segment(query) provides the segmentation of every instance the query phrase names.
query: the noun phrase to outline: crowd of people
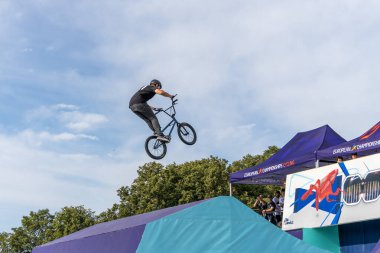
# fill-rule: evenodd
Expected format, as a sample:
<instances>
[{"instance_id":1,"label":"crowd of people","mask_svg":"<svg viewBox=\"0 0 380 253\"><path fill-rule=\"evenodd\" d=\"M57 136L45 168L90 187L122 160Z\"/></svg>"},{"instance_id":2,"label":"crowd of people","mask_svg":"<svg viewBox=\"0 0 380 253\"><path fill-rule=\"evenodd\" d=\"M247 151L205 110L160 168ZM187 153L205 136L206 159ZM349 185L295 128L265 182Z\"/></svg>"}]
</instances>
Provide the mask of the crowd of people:
<instances>
[{"instance_id":1,"label":"crowd of people","mask_svg":"<svg viewBox=\"0 0 380 253\"><path fill-rule=\"evenodd\" d=\"M342 156L338 156L337 159L337 163L339 163L344 162L344 158ZM352 155L351 153L351 159L355 159L358 158L358 154L357 153L353 153Z\"/></svg>"},{"instance_id":2,"label":"crowd of people","mask_svg":"<svg viewBox=\"0 0 380 253\"><path fill-rule=\"evenodd\" d=\"M257 198L253 206L253 208L258 210L262 216L273 224L277 226L281 227L282 223L282 216L283 212L284 202L285 189L280 190L282 191L275 191L274 196L270 195L269 194L265 200L264 197L261 193Z\"/></svg>"}]
</instances>

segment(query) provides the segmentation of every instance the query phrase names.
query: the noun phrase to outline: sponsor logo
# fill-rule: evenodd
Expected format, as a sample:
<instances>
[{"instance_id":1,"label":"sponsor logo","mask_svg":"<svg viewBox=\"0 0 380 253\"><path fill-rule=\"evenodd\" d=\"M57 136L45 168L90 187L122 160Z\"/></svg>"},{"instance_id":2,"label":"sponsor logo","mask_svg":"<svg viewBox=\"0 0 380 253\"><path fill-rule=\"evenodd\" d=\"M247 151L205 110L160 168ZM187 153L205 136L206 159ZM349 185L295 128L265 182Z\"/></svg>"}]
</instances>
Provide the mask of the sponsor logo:
<instances>
[{"instance_id":1,"label":"sponsor logo","mask_svg":"<svg viewBox=\"0 0 380 253\"><path fill-rule=\"evenodd\" d=\"M287 218L284 219L284 224L287 225L295 224L294 223L294 221Z\"/></svg>"},{"instance_id":2,"label":"sponsor logo","mask_svg":"<svg viewBox=\"0 0 380 253\"><path fill-rule=\"evenodd\" d=\"M291 160L293 161L289 161L275 165L268 167L264 168L260 168L254 171L250 172L248 172L244 173L244 178L262 174L270 172L287 167L291 166L295 164L295 160Z\"/></svg>"},{"instance_id":3,"label":"sponsor logo","mask_svg":"<svg viewBox=\"0 0 380 253\"><path fill-rule=\"evenodd\" d=\"M360 150L372 147L379 146L380 144L380 139L371 142L367 142L362 144L355 145L350 147L350 146L337 149L335 149L333 150L333 154L338 154L353 151L360 151Z\"/></svg>"}]
</instances>

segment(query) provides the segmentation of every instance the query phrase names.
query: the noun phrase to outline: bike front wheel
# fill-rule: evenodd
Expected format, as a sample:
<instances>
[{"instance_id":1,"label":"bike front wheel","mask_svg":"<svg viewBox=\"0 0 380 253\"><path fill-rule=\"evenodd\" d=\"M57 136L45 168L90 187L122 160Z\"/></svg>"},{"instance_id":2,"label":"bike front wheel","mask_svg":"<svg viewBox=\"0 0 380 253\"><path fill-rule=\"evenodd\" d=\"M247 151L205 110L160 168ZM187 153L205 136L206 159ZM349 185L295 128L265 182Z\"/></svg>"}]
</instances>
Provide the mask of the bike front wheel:
<instances>
[{"instance_id":1,"label":"bike front wheel","mask_svg":"<svg viewBox=\"0 0 380 253\"><path fill-rule=\"evenodd\" d=\"M151 136L147 138L145 144L145 149L148 155L152 158L157 160L161 159L165 156L167 151L167 147L165 143L159 140L158 141L156 136Z\"/></svg>"},{"instance_id":2,"label":"bike front wheel","mask_svg":"<svg viewBox=\"0 0 380 253\"><path fill-rule=\"evenodd\" d=\"M181 141L188 145L192 145L196 143L197 137L196 133L193 127L189 124L185 122L178 124L177 130L179 138L181 139Z\"/></svg>"}]
</instances>

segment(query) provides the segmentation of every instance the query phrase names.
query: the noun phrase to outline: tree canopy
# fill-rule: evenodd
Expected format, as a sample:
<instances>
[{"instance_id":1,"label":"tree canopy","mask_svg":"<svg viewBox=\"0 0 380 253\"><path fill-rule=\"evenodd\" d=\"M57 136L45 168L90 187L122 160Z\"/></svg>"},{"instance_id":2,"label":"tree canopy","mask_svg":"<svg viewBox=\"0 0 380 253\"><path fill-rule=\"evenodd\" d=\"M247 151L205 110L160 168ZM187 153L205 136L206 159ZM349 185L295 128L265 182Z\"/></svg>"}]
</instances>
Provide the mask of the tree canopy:
<instances>
[{"instance_id":1,"label":"tree canopy","mask_svg":"<svg viewBox=\"0 0 380 253\"><path fill-rule=\"evenodd\" d=\"M138 168L138 176L130 186L123 186L116 191L120 201L98 215L83 206L69 207L64 207L54 214L50 214L49 210L45 209L33 212L22 218L20 227L13 228L11 233L0 233L0 253L30 253L34 247L75 232L98 223L152 211L205 199L229 194L229 174L258 164L262 162L279 150L276 146L271 146L261 155L245 155L242 159L229 164L227 160L212 156L202 159L179 164L173 163L166 166L156 162L146 163ZM279 187L271 186L245 185L233 185L233 195L251 207L255 198L259 193L266 194L273 193Z\"/></svg>"}]
</instances>

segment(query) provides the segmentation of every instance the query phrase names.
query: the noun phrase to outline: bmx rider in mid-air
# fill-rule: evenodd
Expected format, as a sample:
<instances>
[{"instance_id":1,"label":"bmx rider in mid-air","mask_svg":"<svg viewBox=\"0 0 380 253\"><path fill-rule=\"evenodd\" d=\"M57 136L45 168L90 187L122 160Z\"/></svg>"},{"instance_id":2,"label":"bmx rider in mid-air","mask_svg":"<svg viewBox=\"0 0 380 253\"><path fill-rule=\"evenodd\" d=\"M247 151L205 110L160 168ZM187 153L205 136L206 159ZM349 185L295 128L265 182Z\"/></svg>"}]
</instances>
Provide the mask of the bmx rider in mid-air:
<instances>
[{"instance_id":1,"label":"bmx rider in mid-air","mask_svg":"<svg viewBox=\"0 0 380 253\"><path fill-rule=\"evenodd\" d=\"M162 133L160 125L158 120L153 111L154 107L149 106L146 101L150 100L155 94L158 94L166 97L173 98L174 96L162 90L162 85L159 80L153 79L149 85L144 86L137 91L132 97L129 103L129 107L134 113L145 121L157 137L158 140L165 142L171 141Z\"/></svg>"}]
</instances>

